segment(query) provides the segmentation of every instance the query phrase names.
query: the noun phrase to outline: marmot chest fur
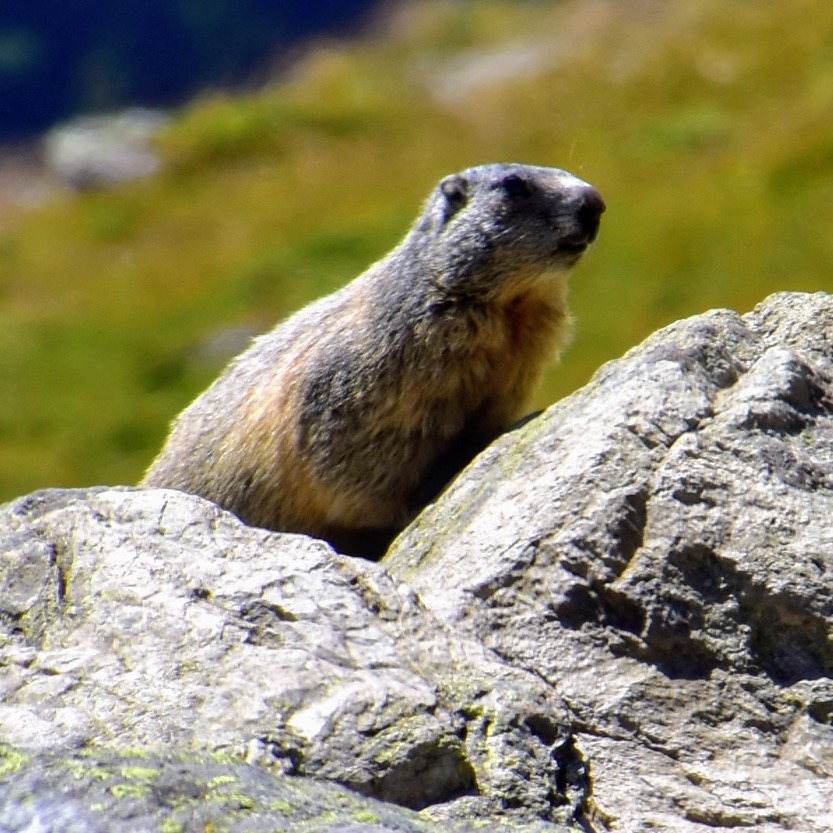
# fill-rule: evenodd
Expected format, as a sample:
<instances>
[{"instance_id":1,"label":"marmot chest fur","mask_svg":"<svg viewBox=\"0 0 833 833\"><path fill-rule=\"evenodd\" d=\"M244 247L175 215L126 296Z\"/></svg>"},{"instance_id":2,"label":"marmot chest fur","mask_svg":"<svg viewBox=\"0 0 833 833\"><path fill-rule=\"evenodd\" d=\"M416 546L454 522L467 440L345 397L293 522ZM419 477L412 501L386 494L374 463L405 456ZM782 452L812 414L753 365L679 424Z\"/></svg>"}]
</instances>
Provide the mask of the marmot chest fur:
<instances>
[{"instance_id":1,"label":"marmot chest fur","mask_svg":"<svg viewBox=\"0 0 833 833\"><path fill-rule=\"evenodd\" d=\"M305 308L253 342L174 422L167 441L141 485L174 488L206 497L253 525L320 536L346 552L376 557L443 483L489 442L523 416L541 374L570 336L570 320L566 305L566 274L597 234L604 203L594 188L563 170L517 164L493 164L471 168L442 179L399 246L348 285Z\"/></svg>"}]
</instances>

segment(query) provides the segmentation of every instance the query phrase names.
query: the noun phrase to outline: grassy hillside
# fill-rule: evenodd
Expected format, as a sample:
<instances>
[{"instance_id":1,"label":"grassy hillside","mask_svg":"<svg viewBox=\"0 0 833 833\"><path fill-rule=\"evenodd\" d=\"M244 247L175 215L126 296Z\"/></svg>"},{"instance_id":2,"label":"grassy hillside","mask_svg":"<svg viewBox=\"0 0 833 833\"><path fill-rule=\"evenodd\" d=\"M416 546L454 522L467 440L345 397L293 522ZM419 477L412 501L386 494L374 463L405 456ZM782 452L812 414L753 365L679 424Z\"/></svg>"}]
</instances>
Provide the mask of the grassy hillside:
<instances>
[{"instance_id":1,"label":"grassy hillside","mask_svg":"<svg viewBox=\"0 0 833 833\"><path fill-rule=\"evenodd\" d=\"M599 187L609 204L599 241L572 278L572 305L578 323L575 341L538 398L545 405L585 382L599 364L622 353L660 325L717 306L747 310L773 290L833 288L833 6L813 0L564 0L560 2L421 2L407 5L364 42L323 45L311 52L285 81L249 97L207 96L185 109L160 142L165 172L151 180L105 192L63 198L5 221L0 230L0 500L41 486L135 482L161 443L169 420L218 372L238 334L266 329L290 311L356 275L402 236L437 177L463 166L500 159L566 167Z\"/></svg>"}]
</instances>

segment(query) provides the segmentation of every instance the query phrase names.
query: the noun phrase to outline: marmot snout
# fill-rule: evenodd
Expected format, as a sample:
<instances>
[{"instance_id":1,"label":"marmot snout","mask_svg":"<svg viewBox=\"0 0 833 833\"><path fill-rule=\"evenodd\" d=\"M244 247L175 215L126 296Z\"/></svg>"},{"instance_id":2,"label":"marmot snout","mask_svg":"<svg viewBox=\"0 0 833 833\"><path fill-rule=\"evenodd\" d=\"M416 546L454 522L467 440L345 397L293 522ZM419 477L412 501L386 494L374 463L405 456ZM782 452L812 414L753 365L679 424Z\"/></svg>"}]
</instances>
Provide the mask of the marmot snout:
<instances>
[{"instance_id":1,"label":"marmot snout","mask_svg":"<svg viewBox=\"0 0 833 833\"><path fill-rule=\"evenodd\" d=\"M571 331L566 301L566 273L596 236L604 204L596 189L563 170L514 164L475 166L442 179L409 232L397 247L348 285L299 312L253 343L174 423L166 444L146 475L143 486L174 488L204 496L254 525L326 538L342 551L376 557L443 483L482 448L521 417L546 365L555 360Z\"/></svg>"}]
</instances>

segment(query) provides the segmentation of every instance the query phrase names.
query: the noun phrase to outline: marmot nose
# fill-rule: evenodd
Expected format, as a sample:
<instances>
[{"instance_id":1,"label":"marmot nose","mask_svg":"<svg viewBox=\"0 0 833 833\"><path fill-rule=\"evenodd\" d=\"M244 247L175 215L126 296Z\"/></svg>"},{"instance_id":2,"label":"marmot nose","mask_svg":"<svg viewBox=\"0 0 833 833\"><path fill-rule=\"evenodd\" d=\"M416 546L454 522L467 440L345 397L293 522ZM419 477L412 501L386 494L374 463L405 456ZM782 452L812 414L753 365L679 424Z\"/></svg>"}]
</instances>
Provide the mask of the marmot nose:
<instances>
[{"instance_id":1,"label":"marmot nose","mask_svg":"<svg viewBox=\"0 0 833 833\"><path fill-rule=\"evenodd\" d=\"M593 242L598 232L601 214L605 211L606 206L599 192L591 186L587 186L580 195L576 212L578 222L588 237L588 242Z\"/></svg>"}]
</instances>

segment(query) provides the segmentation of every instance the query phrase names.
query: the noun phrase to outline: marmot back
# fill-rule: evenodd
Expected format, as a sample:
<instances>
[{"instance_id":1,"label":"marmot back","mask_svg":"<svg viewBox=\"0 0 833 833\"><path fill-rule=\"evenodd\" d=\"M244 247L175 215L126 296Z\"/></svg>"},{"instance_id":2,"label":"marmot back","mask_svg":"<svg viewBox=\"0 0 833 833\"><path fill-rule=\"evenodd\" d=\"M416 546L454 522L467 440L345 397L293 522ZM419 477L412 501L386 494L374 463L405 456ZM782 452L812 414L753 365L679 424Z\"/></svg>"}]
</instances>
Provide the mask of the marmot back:
<instances>
[{"instance_id":1,"label":"marmot back","mask_svg":"<svg viewBox=\"0 0 833 833\"><path fill-rule=\"evenodd\" d=\"M409 232L395 249L342 289L308 306L253 343L174 422L166 443L141 485L172 488L204 496L253 525L320 536L346 552L375 557L452 475L493 439L523 416L541 374L570 336L570 320L566 305L566 273L596 236L604 204L596 189L563 170L514 164L476 166L441 180Z\"/></svg>"}]
</instances>

